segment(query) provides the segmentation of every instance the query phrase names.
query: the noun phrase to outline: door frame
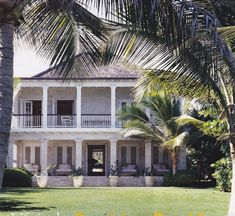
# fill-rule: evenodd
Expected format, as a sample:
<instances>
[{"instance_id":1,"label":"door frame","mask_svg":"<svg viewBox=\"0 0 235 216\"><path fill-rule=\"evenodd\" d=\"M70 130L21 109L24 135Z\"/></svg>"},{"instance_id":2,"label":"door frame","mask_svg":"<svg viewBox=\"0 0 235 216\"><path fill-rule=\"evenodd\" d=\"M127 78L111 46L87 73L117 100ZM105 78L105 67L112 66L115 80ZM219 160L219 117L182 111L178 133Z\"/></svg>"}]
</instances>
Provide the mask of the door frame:
<instances>
[{"instance_id":1,"label":"door frame","mask_svg":"<svg viewBox=\"0 0 235 216\"><path fill-rule=\"evenodd\" d=\"M88 177L89 176L105 176L107 172L107 145L105 144L87 144L87 148L86 148L87 150L86 155L87 159L86 162L87 160L86 168L88 169L86 169ZM103 166L104 172L103 171L102 175L90 175L89 170L89 148L93 149L91 148L103 149L104 156L103 160L104 164Z\"/></svg>"}]
</instances>

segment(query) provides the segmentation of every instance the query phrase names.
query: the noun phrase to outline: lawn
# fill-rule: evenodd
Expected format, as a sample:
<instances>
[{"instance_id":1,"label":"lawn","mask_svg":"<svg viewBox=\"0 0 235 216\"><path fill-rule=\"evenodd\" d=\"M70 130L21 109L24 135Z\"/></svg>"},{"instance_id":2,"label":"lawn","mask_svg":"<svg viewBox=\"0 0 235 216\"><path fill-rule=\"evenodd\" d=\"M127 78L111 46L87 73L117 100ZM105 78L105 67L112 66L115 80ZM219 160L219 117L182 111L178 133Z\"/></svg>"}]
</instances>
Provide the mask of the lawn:
<instances>
[{"instance_id":1,"label":"lawn","mask_svg":"<svg viewBox=\"0 0 235 216\"><path fill-rule=\"evenodd\" d=\"M83 215L77 213L81 212L87 216L153 216L155 212L161 213L165 216L188 216L192 213L192 216L198 216L198 213L204 212L204 216L222 216L226 215L230 194L218 192L214 189L199 189L177 188L162 188L84 188L76 189L72 188L66 189L9 189L3 190L0 194L0 215L3 216L10 215L21 216L25 215L29 216L33 215L48 216L58 216ZM18 212L15 214L10 214L13 212Z\"/></svg>"}]
</instances>

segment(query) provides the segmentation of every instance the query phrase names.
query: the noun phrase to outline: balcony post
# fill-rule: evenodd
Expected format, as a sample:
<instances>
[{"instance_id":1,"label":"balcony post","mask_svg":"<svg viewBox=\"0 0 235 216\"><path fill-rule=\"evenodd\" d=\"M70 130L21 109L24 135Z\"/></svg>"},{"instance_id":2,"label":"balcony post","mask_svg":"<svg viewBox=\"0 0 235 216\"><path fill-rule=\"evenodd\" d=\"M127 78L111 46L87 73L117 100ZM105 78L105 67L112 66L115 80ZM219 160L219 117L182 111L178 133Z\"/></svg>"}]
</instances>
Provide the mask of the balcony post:
<instances>
[{"instance_id":1,"label":"balcony post","mask_svg":"<svg viewBox=\"0 0 235 216\"><path fill-rule=\"evenodd\" d=\"M81 86L77 86L77 94L76 109L76 116L77 128L81 128L81 92L82 88Z\"/></svg>"},{"instance_id":2,"label":"balcony post","mask_svg":"<svg viewBox=\"0 0 235 216\"><path fill-rule=\"evenodd\" d=\"M111 86L111 127L113 128L117 127L115 126L116 124L116 86Z\"/></svg>"},{"instance_id":3,"label":"balcony post","mask_svg":"<svg viewBox=\"0 0 235 216\"><path fill-rule=\"evenodd\" d=\"M43 86L43 104L42 108L43 118L43 128L47 128L47 116L48 100L48 88L47 86Z\"/></svg>"},{"instance_id":4,"label":"balcony post","mask_svg":"<svg viewBox=\"0 0 235 216\"><path fill-rule=\"evenodd\" d=\"M47 165L47 161L48 155L47 157L48 153L48 141L47 139L43 139L41 140L40 151L40 160L41 170L42 170L46 169Z\"/></svg>"},{"instance_id":5,"label":"balcony post","mask_svg":"<svg viewBox=\"0 0 235 216\"><path fill-rule=\"evenodd\" d=\"M149 169L149 171L151 171L152 163L152 147L151 142L145 142L145 167L148 167Z\"/></svg>"},{"instance_id":6,"label":"balcony post","mask_svg":"<svg viewBox=\"0 0 235 216\"><path fill-rule=\"evenodd\" d=\"M76 153L75 157L76 165L75 163L76 168L82 167L82 141L81 139L77 139L75 140L76 144Z\"/></svg>"}]
</instances>

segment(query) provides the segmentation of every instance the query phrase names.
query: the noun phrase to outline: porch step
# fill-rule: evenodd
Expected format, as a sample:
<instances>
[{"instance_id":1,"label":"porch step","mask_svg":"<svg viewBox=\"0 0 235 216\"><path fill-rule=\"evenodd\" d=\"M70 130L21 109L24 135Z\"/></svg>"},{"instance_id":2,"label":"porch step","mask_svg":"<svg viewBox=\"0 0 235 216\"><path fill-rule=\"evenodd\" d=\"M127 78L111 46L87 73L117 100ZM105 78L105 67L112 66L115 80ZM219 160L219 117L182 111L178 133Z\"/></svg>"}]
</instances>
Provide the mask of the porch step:
<instances>
[{"instance_id":1,"label":"porch step","mask_svg":"<svg viewBox=\"0 0 235 216\"><path fill-rule=\"evenodd\" d=\"M47 187L73 187L73 182L71 177L67 176L50 176L48 179L47 183Z\"/></svg>"},{"instance_id":2,"label":"porch step","mask_svg":"<svg viewBox=\"0 0 235 216\"><path fill-rule=\"evenodd\" d=\"M109 181L108 177L104 176L84 176L83 183L83 187L108 187L109 185Z\"/></svg>"}]
</instances>

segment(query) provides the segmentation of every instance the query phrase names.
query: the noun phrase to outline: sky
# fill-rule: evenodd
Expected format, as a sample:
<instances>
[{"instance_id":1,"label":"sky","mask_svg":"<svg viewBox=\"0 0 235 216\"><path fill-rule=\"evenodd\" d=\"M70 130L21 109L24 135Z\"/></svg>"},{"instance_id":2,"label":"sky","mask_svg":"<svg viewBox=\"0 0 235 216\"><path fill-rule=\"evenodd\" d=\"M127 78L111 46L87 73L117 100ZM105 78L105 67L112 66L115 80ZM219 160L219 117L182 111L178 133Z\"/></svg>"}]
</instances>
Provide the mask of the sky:
<instances>
[{"instance_id":1,"label":"sky","mask_svg":"<svg viewBox=\"0 0 235 216\"><path fill-rule=\"evenodd\" d=\"M14 56L14 76L17 77L29 77L41 72L45 70L49 67L49 63L37 56L35 50L34 50L28 46L24 45L21 43L17 43L16 45L15 43Z\"/></svg>"}]
</instances>

